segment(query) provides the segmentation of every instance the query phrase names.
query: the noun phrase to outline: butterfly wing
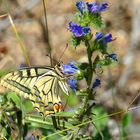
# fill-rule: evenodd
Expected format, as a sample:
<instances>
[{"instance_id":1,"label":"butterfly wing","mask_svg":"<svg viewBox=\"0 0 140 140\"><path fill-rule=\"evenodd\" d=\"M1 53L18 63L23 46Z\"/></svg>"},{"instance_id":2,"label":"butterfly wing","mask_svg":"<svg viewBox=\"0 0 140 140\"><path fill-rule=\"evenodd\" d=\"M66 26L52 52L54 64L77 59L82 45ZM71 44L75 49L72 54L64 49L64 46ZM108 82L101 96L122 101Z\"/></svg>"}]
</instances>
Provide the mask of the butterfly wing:
<instances>
[{"instance_id":1,"label":"butterfly wing","mask_svg":"<svg viewBox=\"0 0 140 140\"><path fill-rule=\"evenodd\" d=\"M67 94L68 94L68 89L65 89L69 87L68 86L66 83L66 82L63 77L60 76L60 75L53 71L50 71L39 77L34 86L32 90L33 96L31 96L31 100L33 101L34 105L35 108L39 111L41 115L45 116L56 113L56 112L60 112L63 108L62 103L60 97L61 93L63 92Z\"/></svg>"},{"instance_id":2,"label":"butterfly wing","mask_svg":"<svg viewBox=\"0 0 140 140\"><path fill-rule=\"evenodd\" d=\"M28 68L23 68L17 71L11 72L6 75L0 79L0 86L4 86L7 90L13 91L19 94L19 95L25 97L23 98L28 98L31 93L32 95L31 91L31 87L32 88L35 82L38 78L38 77L47 72L51 70L53 70L53 68L49 67L32 67Z\"/></svg>"}]
</instances>

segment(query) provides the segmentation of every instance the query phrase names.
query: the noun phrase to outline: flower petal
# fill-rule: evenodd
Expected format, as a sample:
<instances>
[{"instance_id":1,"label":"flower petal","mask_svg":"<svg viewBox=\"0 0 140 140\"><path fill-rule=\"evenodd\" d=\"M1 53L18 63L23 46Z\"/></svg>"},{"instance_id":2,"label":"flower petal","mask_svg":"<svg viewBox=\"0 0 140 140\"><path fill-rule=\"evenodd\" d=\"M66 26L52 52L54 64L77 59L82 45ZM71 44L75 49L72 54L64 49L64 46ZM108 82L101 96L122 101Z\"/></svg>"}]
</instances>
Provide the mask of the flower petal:
<instances>
[{"instance_id":1,"label":"flower petal","mask_svg":"<svg viewBox=\"0 0 140 140\"><path fill-rule=\"evenodd\" d=\"M115 61L117 61L117 54L113 53L111 54L110 54L107 56Z\"/></svg>"},{"instance_id":2,"label":"flower petal","mask_svg":"<svg viewBox=\"0 0 140 140\"><path fill-rule=\"evenodd\" d=\"M69 84L71 89L75 92L76 92L76 88L77 80L76 80L72 78L71 78L69 79L68 80L68 84Z\"/></svg>"},{"instance_id":3,"label":"flower petal","mask_svg":"<svg viewBox=\"0 0 140 140\"><path fill-rule=\"evenodd\" d=\"M104 2L102 4L101 2L99 9L101 12L106 11L108 7L108 3Z\"/></svg>"},{"instance_id":4,"label":"flower petal","mask_svg":"<svg viewBox=\"0 0 140 140\"><path fill-rule=\"evenodd\" d=\"M109 33L105 35L104 38L105 43L107 43L113 41L112 36L113 35Z\"/></svg>"},{"instance_id":5,"label":"flower petal","mask_svg":"<svg viewBox=\"0 0 140 140\"><path fill-rule=\"evenodd\" d=\"M69 64L64 64L63 67L64 73L68 74L72 74L76 72L78 70L78 66L77 68L74 64L71 63L67 63Z\"/></svg>"},{"instance_id":6,"label":"flower petal","mask_svg":"<svg viewBox=\"0 0 140 140\"><path fill-rule=\"evenodd\" d=\"M84 11L85 6L84 2L80 1L76 3L76 6L79 11L83 14L83 9Z\"/></svg>"},{"instance_id":7,"label":"flower petal","mask_svg":"<svg viewBox=\"0 0 140 140\"><path fill-rule=\"evenodd\" d=\"M92 2L94 3L89 3L87 2L86 4L89 12L93 13L94 14L101 12L106 11L108 7L108 3L104 2L102 3Z\"/></svg>"},{"instance_id":8,"label":"flower petal","mask_svg":"<svg viewBox=\"0 0 140 140\"><path fill-rule=\"evenodd\" d=\"M83 34L83 28L79 25L75 24L72 22L70 22L69 25L69 29L73 34L75 37L81 37Z\"/></svg>"},{"instance_id":9,"label":"flower petal","mask_svg":"<svg viewBox=\"0 0 140 140\"><path fill-rule=\"evenodd\" d=\"M86 5L87 3L87 7L90 12L94 13L98 13L99 11L99 4L96 2L92 3L88 3L87 1Z\"/></svg>"},{"instance_id":10,"label":"flower petal","mask_svg":"<svg viewBox=\"0 0 140 140\"><path fill-rule=\"evenodd\" d=\"M95 80L92 87L93 89L101 85L101 81L99 79L95 79Z\"/></svg>"},{"instance_id":11,"label":"flower petal","mask_svg":"<svg viewBox=\"0 0 140 140\"><path fill-rule=\"evenodd\" d=\"M97 32L95 36L95 40L99 40L100 39L104 36L102 32Z\"/></svg>"}]
</instances>

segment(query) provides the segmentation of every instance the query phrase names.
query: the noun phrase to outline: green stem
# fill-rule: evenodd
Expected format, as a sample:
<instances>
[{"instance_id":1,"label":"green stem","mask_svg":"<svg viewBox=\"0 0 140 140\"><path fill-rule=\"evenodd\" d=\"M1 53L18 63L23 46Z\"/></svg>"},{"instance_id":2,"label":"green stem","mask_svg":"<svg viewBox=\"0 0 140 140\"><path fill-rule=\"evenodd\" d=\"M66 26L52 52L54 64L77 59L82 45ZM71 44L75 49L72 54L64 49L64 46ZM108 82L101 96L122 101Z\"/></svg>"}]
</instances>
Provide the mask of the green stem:
<instances>
[{"instance_id":1,"label":"green stem","mask_svg":"<svg viewBox=\"0 0 140 140\"><path fill-rule=\"evenodd\" d=\"M54 128L57 129L57 125L56 118L55 116L52 116L52 120Z\"/></svg>"},{"instance_id":2,"label":"green stem","mask_svg":"<svg viewBox=\"0 0 140 140\"><path fill-rule=\"evenodd\" d=\"M24 139L22 137L22 111L18 111L16 112L17 118L17 123L19 130L19 140L20 140Z\"/></svg>"},{"instance_id":3,"label":"green stem","mask_svg":"<svg viewBox=\"0 0 140 140\"><path fill-rule=\"evenodd\" d=\"M89 65L88 74L88 78L87 85L88 83L88 88L90 88L91 83L93 74L92 61L92 54L90 45L88 41L86 41L85 44L87 47L87 53Z\"/></svg>"},{"instance_id":4,"label":"green stem","mask_svg":"<svg viewBox=\"0 0 140 140\"><path fill-rule=\"evenodd\" d=\"M82 109L79 116L79 121L82 121L85 114L88 115L85 113L89 113L87 112L88 108L88 102L91 96L92 92L91 84L92 80L93 72L92 57L92 54L91 47L88 41L87 42L86 40L85 45L87 48L87 54L89 65L89 67L87 73L88 73L87 84L88 85L87 92L88 96L85 96L83 100L83 104Z\"/></svg>"}]
</instances>

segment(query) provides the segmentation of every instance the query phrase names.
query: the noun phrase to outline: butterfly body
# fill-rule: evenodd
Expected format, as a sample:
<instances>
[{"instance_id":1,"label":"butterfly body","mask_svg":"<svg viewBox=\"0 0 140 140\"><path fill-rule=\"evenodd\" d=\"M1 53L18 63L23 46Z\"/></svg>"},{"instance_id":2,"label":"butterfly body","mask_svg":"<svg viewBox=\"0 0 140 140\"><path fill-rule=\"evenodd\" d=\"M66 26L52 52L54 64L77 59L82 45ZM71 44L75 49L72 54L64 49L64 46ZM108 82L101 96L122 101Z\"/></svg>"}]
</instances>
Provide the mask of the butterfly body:
<instances>
[{"instance_id":1,"label":"butterfly body","mask_svg":"<svg viewBox=\"0 0 140 140\"><path fill-rule=\"evenodd\" d=\"M4 86L7 89L11 91L13 91L27 99L31 100L35 109L37 109L40 113L41 115L45 116L59 112L64 109L61 101L60 96L63 93L69 95L69 86L67 83L67 78L65 74L64 76L63 70L61 66L56 65L53 69L53 67L29 67L23 68L13 72L8 73L8 74L1 78L0 82L0 86Z\"/></svg>"}]
</instances>

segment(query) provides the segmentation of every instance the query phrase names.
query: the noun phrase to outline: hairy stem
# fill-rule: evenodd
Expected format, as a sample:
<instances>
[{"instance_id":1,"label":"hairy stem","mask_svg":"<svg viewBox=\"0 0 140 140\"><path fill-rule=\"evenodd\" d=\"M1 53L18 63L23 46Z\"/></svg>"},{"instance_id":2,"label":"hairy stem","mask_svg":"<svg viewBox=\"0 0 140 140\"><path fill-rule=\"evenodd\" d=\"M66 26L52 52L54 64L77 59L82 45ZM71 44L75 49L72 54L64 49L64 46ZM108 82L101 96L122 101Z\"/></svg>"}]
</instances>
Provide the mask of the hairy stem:
<instances>
[{"instance_id":1,"label":"hairy stem","mask_svg":"<svg viewBox=\"0 0 140 140\"><path fill-rule=\"evenodd\" d=\"M88 74L88 78L87 85L88 83L88 87L89 89L91 84L93 72L92 63L92 58L91 60L92 54L90 45L88 41L86 41L85 44L87 47L87 53L89 65Z\"/></svg>"},{"instance_id":2,"label":"hairy stem","mask_svg":"<svg viewBox=\"0 0 140 140\"><path fill-rule=\"evenodd\" d=\"M85 44L87 48L87 53L88 61L89 65L87 73L88 73L88 77L86 81L87 81L88 89L87 87L87 92L88 96L85 96L83 100L82 112L81 110L79 117L79 121L82 121L84 117L85 113L87 115L91 113L89 113L91 109L89 111L89 107L88 102L90 98L92 93L92 89L91 85L93 73L92 57L92 54L91 47L88 41L86 41Z\"/></svg>"}]
</instances>

